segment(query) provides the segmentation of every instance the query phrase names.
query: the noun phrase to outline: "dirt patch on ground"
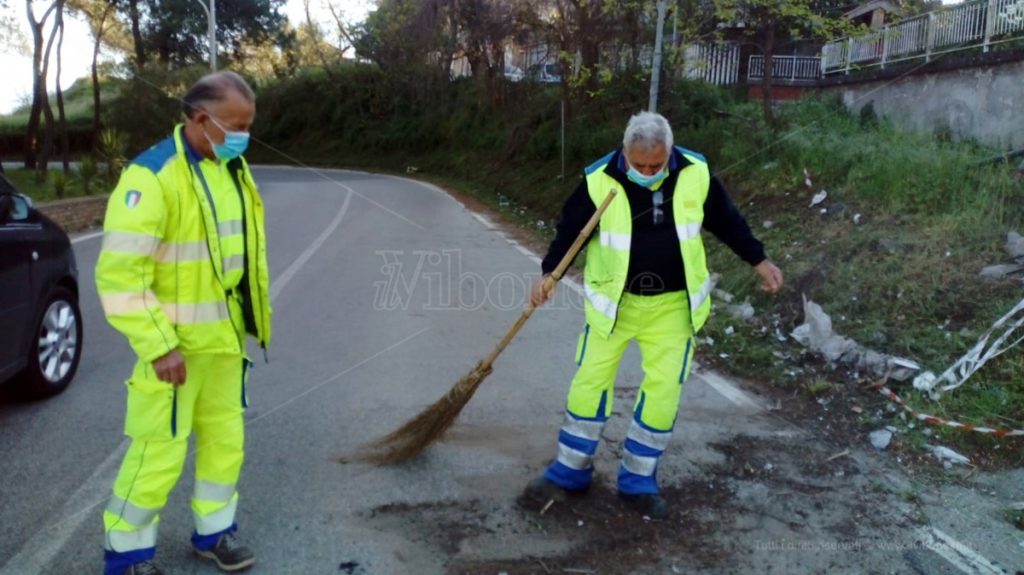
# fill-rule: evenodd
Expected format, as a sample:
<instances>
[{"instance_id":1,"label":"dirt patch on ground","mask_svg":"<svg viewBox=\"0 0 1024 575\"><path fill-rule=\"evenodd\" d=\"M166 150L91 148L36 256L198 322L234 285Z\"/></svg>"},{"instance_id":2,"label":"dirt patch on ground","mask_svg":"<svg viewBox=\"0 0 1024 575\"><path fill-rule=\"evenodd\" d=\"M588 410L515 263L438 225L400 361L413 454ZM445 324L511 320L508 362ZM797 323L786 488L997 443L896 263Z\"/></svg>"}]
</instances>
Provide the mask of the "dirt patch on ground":
<instances>
[{"instance_id":1,"label":"dirt patch on ground","mask_svg":"<svg viewBox=\"0 0 1024 575\"><path fill-rule=\"evenodd\" d=\"M914 528L914 505L874 480L856 457L832 457L834 446L801 438L778 439L740 436L710 446L724 456L723 462L707 466L683 481L664 481L663 495L673 508L666 520L650 520L638 515L619 500L612 485L597 484L588 492L551 505L543 514L512 502L483 499L414 505L385 505L367 514L367 522L376 529L395 530L446 557L445 570L452 575L582 573L789 573L797 565L806 565L811 571L854 568L875 563L882 567L886 560L835 552L843 546L868 549L894 537L891 533Z\"/></svg>"}]
</instances>

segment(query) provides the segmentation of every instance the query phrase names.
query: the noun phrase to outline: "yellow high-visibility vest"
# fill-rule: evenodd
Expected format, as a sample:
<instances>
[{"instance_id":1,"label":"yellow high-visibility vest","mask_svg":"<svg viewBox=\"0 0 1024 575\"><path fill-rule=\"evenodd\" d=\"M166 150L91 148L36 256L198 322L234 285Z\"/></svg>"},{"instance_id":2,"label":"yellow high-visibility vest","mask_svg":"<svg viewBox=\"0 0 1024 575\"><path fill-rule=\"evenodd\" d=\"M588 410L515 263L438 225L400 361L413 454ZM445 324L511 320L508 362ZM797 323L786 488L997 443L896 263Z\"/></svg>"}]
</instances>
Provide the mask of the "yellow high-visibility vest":
<instances>
[{"instance_id":1,"label":"yellow high-visibility vest","mask_svg":"<svg viewBox=\"0 0 1024 575\"><path fill-rule=\"evenodd\" d=\"M606 336L613 330L621 297L625 290L629 267L632 232L632 216L630 206L622 185L604 171L614 154L610 154L586 169L586 181L589 194L595 205L601 205L610 190L616 190L617 194L601 218L599 226L588 244L584 276L586 320L593 330ZM712 289L701 232L704 215L704 204L710 184L710 173L704 157L683 148L675 147L692 164L679 171L671 202L678 240L683 262L694 334L703 326L710 314L711 306L710 293Z\"/></svg>"}]
</instances>

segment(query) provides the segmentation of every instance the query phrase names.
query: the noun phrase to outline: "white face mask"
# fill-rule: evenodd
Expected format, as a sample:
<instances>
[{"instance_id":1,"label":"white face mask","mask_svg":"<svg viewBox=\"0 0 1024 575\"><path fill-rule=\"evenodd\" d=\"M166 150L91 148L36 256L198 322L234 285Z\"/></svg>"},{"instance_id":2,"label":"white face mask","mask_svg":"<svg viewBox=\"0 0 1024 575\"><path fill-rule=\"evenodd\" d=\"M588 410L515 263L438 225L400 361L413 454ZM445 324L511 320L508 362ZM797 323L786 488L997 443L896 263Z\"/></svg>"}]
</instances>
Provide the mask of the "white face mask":
<instances>
[{"instance_id":1,"label":"white face mask","mask_svg":"<svg viewBox=\"0 0 1024 575\"><path fill-rule=\"evenodd\" d=\"M210 120L225 133L225 138L224 143L220 144L214 143L205 130L203 132L211 146L215 156L220 160L229 161L242 155L247 148L250 136L248 132L234 131L228 130L210 115Z\"/></svg>"},{"instance_id":2,"label":"white face mask","mask_svg":"<svg viewBox=\"0 0 1024 575\"><path fill-rule=\"evenodd\" d=\"M665 179L667 176L666 166L662 166L660 170L654 174L649 176L643 174L630 165L627 158L627 164L629 167L627 174L629 180L641 186L649 189Z\"/></svg>"}]
</instances>

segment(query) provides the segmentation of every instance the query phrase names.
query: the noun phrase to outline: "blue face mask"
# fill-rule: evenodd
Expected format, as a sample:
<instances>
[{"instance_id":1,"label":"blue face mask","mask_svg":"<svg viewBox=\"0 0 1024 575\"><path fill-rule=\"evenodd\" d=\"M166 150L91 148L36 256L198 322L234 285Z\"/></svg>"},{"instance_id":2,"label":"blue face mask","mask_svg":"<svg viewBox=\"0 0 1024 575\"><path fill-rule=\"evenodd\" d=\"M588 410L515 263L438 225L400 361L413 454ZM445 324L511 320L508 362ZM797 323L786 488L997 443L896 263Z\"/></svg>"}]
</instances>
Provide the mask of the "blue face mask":
<instances>
[{"instance_id":1,"label":"blue face mask","mask_svg":"<svg viewBox=\"0 0 1024 575\"><path fill-rule=\"evenodd\" d=\"M662 181L668 176L664 169L659 170L656 174L649 176L643 174L631 166L630 167L627 174L629 180L643 187L650 189L657 184Z\"/></svg>"},{"instance_id":2,"label":"blue face mask","mask_svg":"<svg viewBox=\"0 0 1024 575\"><path fill-rule=\"evenodd\" d=\"M242 155L247 148L249 142L250 136L249 132L229 131L211 116L210 118L225 134L225 140L222 144L214 143L204 131L204 133L211 145L214 155L220 160L225 161L229 161Z\"/></svg>"}]
</instances>

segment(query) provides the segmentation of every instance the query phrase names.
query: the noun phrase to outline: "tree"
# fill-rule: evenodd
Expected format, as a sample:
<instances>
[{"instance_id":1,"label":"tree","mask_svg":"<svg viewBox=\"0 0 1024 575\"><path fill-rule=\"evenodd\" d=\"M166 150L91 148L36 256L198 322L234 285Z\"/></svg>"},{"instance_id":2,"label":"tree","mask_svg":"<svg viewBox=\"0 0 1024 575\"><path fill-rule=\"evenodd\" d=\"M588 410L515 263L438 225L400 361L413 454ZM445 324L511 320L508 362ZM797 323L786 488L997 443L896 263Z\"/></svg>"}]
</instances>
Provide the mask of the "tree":
<instances>
[{"instance_id":1,"label":"tree","mask_svg":"<svg viewBox=\"0 0 1024 575\"><path fill-rule=\"evenodd\" d=\"M139 0L126 0L125 8L126 7L131 25L131 30L135 52L135 63L138 69L143 69L147 61L145 49L145 43L142 35L141 22L142 17L139 8Z\"/></svg>"},{"instance_id":2,"label":"tree","mask_svg":"<svg viewBox=\"0 0 1024 575\"><path fill-rule=\"evenodd\" d=\"M26 0L26 13L32 36L33 93L31 109L25 139L25 168L37 170L37 180L44 181L46 176L46 164L52 144L53 114L48 100L47 79L49 60L53 43L59 27L55 24L51 26L49 38L44 47L44 34L47 21L57 12L62 12L64 0L54 0L46 9L37 21L32 0ZM43 141L39 143L39 132L41 116L45 116L46 122ZM42 165L38 160L42 154Z\"/></svg>"},{"instance_id":3,"label":"tree","mask_svg":"<svg viewBox=\"0 0 1024 575\"><path fill-rule=\"evenodd\" d=\"M147 17L143 24L143 33L147 46L153 50L162 64L180 66L203 62L208 59L207 30L207 16L195 0L151 0L148 4ZM237 57L244 43L263 43L282 31L286 20L279 10L286 0L219 0L216 5L217 39L218 48Z\"/></svg>"},{"instance_id":4,"label":"tree","mask_svg":"<svg viewBox=\"0 0 1024 575\"><path fill-rule=\"evenodd\" d=\"M91 76L93 92L93 112L92 147L95 148L102 128L101 121L101 90L98 71L98 61L101 45L106 41L114 44L124 50L129 44L124 38L126 33L119 25L115 17L118 0L68 0L69 9L84 15L90 26L93 36L93 46L91 66ZM109 42L108 36L114 37L115 41Z\"/></svg>"},{"instance_id":5,"label":"tree","mask_svg":"<svg viewBox=\"0 0 1024 575\"><path fill-rule=\"evenodd\" d=\"M762 82L762 101L764 118L771 127L775 122L772 106L772 75L774 53L779 37L787 36L792 39L814 38L819 39L830 39L838 35L852 32L855 28L849 21L832 15L844 4L843 0L715 0L717 15L722 22L744 22L748 35L761 49L764 59L764 72Z\"/></svg>"}]
</instances>

